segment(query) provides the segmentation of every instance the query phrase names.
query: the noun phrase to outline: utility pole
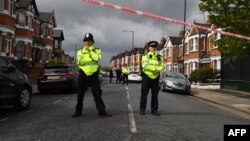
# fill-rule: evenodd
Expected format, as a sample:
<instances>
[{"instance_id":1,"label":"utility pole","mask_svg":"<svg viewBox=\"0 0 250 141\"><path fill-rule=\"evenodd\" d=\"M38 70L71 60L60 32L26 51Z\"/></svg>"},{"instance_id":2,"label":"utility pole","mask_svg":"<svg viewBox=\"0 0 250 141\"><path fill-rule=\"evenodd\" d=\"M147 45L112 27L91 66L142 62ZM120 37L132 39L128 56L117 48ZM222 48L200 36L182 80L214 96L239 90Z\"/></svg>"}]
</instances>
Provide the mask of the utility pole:
<instances>
[{"instance_id":1,"label":"utility pole","mask_svg":"<svg viewBox=\"0 0 250 141\"><path fill-rule=\"evenodd\" d=\"M132 51L134 47L134 31L127 30L123 30L123 32L131 32L132 34Z\"/></svg>"},{"instance_id":2,"label":"utility pole","mask_svg":"<svg viewBox=\"0 0 250 141\"><path fill-rule=\"evenodd\" d=\"M75 64L77 64L77 44L75 44Z\"/></svg>"},{"instance_id":3,"label":"utility pole","mask_svg":"<svg viewBox=\"0 0 250 141\"><path fill-rule=\"evenodd\" d=\"M184 29L183 33L184 31L183 38L183 48L182 52L183 54L182 53L183 58L182 63L182 70L184 75L185 72L184 61L185 47L185 35L186 25L184 24L183 31ZM186 0L184 0L184 23L187 23L186 22Z\"/></svg>"}]
</instances>

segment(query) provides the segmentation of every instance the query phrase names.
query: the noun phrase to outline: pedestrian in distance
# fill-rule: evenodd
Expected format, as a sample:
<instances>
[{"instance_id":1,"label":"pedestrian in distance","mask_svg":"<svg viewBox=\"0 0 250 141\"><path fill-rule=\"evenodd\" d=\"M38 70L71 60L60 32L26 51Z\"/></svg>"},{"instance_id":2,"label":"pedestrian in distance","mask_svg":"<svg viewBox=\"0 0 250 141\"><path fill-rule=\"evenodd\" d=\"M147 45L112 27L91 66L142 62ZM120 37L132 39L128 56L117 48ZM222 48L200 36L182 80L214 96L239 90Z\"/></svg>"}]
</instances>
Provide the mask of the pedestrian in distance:
<instances>
[{"instance_id":1,"label":"pedestrian in distance","mask_svg":"<svg viewBox=\"0 0 250 141\"><path fill-rule=\"evenodd\" d=\"M164 65L162 56L158 54L156 54L156 49L158 45L158 42L156 41L150 41L149 43L148 41L149 52L143 55L142 58L142 64L141 62L142 69L142 73L143 73L142 77L141 90L140 109L140 115L144 115L147 113L145 113L147 102L147 96L149 92L150 88L151 90L151 95L152 93L151 100L151 113L156 116L160 116L160 114L158 111L158 103L159 83L159 79L160 73L164 71Z\"/></svg>"},{"instance_id":2,"label":"pedestrian in distance","mask_svg":"<svg viewBox=\"0 0 250 141\"><path fill-rule=\"evenodd\" d=\"M123 86L126 82L126 85L128 85L128 79L129 69L126 63L124 67L122 67L122 71L123 77L122 75L123 79Z\"/></svg>"},{"instance_id":3,"label":"pedestrian in distance","mask_svg":"<svg viewBox=\"0 0 250 141\"><path fill-rule=\"evenodd\" d=\"M109 69L109 73L110 83L112 83L113 74L113 70L111 69Z\"/></svg>"},{"instance_id":4,"label":"pedestrian in distance","mask_svg":"<svg viewBox=\"0 0 250 141\"><path fill-rule=\"evenodd\" d=\"M101 95L102 95L102 91L100 86L99 77L98 79L99 66L98 62L100 61L101 57L102 50L94 46L94 39L92 34L90 33L86 33L84 37L83 41L85 45L82 49L78 50L77 55L77 63L79 66L79 75L77 89L77 103L75 109L75 111L72 117L78 117L82 115L83 103L84 95L86 91L88 86L91 87L92 93L93 94L97 110L98 110L98 115L101 117L111 117L112 115L107 113L104 102L103 101Z\"/></svg>"},{"instance_id":5,"label":"pedestrian in distance","mask_svg":"<svg viewBox=\"0 0 250 141\"><path fill-rule=\"evenodd\" d=\"M120 83L121 79L121 71L120 66L117 70L116 68L116 84L119 83Z\"/></svg>"}]
</instances>

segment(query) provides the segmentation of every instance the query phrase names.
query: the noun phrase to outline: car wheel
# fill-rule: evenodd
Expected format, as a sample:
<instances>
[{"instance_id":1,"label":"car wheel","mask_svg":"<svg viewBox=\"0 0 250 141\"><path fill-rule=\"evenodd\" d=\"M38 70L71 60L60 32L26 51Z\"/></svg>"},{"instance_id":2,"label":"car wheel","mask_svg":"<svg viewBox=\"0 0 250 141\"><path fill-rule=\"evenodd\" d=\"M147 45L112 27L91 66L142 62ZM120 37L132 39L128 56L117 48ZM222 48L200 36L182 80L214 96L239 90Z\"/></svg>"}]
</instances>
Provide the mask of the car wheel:
<instances>
[{"instance_id":1,"label":"car wheel","mask_svg":"<svg viewBox=\"0 0 250 141\"><path fill-rule=\"evenodd\" d=\"M27 88L25 86L25 89L24 87L18 97L17 103L13 106L15 106L15 108L22 110L27 110L29 107L31 100L31 91Z\"/></svg>"}]
</instances>

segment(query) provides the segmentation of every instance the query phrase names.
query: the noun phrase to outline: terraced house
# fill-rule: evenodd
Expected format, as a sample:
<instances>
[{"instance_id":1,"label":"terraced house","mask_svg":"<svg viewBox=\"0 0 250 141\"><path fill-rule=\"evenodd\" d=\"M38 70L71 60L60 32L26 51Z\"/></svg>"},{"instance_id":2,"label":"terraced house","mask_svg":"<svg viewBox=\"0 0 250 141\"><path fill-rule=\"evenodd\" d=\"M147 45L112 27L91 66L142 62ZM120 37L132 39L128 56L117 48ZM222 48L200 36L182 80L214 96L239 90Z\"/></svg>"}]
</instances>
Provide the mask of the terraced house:
<instances>
[{"instance_id":1,"label":"terraced house","mask_svg":"<svg viewBox=\"0 0 250 141\"><path fill-rule=\"evenodd\" d=\"M217 70L221 70L221 55L219 50L215 43L216 41L220 39L220 34L210 32L196 28L195 24L196 25L204 26L211 28L217 28L210 24L206 24L198 23L194 22L194 26L190 29L184 32L181 32L178 37L171 36L167 37L163 37L157 49L157 53L161 54L163 57L166 71L184 72L184 74L189 75L195 70L199 68L212 68ZM131 70L140 72L140 69L138 69L140 63L141 57L147 50L147 46L145 46L142 50L138 52L135 60L133 56L130 61L126 61L130 56L134 54L134 50L131 51L133 53L129 54L124 52L124 53L115 56L111 58L111 66L113 69L117 69L117 66L123 66L126 64L128 64ZM184 50L182 49L184 44ZM137 66L132 66L135 64Z\"/></svg>"},{"instance_id":2,"label":"terraced house","mask_svg":"<svg viewBox=\"0 0 250 141\"><path fill-rule=\"evenodd\" d=\"M21 60L30 65L35 66L40 66L44 64L48 63L48 61L55 58L59 61L62 61L64 53L62 49L61 49L64 38L62 30L54 30L57 26L54 11L48 12L39 12L35 0L0 0L0 55L3 56L11 62L15 63Z\"/></svg>"}]
</instances>

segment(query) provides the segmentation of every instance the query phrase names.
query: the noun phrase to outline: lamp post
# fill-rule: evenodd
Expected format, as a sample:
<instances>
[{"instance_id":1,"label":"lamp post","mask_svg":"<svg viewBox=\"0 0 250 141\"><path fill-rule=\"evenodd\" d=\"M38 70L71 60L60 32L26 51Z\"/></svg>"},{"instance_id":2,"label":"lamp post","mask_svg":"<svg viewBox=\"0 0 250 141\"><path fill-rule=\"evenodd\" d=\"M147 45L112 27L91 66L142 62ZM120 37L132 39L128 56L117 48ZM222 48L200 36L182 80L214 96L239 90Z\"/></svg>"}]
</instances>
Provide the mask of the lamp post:
<instances>
[{"instance_id":1,"label":"lamp post","mask_svg":"<svg viewBox=\"0 0 250 141\"><path fill-rule=\"evenodd\" d=\"M134 31L128 30L123 30L123 32L131 32L132 34L132 50L134 47Z\"/></svg>"},{"instance_id":2,"label":"lamp post","mask_svg":"<svg viewBox=\"0 0 250 141\"><path fill-rule=\"evenodd\" d=\"M183 55L182 67L183 69L182 70L184 75L185 71L185 69L184 65L185 67L184 60L185 46L185 32L186 28L185 23L184 25L183 31L184 29L183 33L184 31L183 38L183 47L182 54L183 52L182 57ZM184 0L184 23L186 22L186 0Z\"/></svg>"}]
</instances>

